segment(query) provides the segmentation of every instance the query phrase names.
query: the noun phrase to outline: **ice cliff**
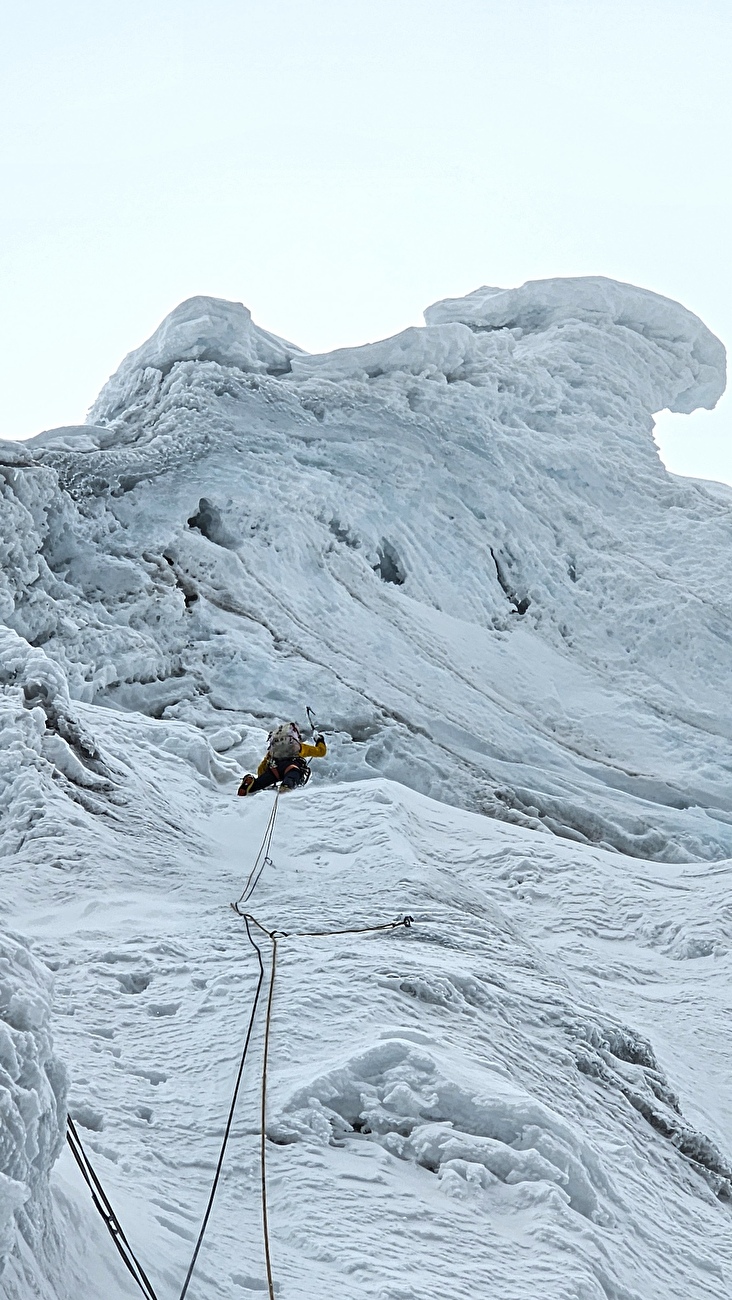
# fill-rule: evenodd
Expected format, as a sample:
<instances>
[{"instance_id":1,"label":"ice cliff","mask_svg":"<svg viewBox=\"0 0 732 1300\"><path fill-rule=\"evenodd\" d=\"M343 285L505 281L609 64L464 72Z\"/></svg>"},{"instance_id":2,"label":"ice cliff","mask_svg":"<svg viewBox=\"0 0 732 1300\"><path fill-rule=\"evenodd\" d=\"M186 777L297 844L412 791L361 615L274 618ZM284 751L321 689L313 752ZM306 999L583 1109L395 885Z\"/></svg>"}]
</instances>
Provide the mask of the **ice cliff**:
<instances>
[{"instance_id":1,"label":"ice cliff","mask_svg":"<svg viewBox=\"0 0 732 1300\"><path fill-rule=\"evenodd\" d=\"M330 771L349 780L381 773L441 799L575 839L670 861L732 854L732 807L726 766L732 719L728 690L732 615L726 571L732 536L730 507L702 486L667 474L652 443L653 411L714 404L724 386L724 349L699 320L678 304L631 286L595 278L538 282L510 291L487 289L430 307L426 326L378 343L313 357L257 328L242 305L197 297L177 308L107 383L83 427L50 431L23 445L5 444L2 611L8 625L63 669L72 699L185 720L235 738L274 715L301 714L305 702L336 732Z\"/></svg>"},{"instance_id":2,"label":"ice cliff","mask_svg":"<svg viewBox=\"0 0 732 1300\"><path fill-rule=\"evenodd\" d=\"M475 1294L553 1300L723 1300L731 1288L732 1094L726 1064L731 939L726 891L732 855L730 670L732 666L732 497L665 472L653 441L653 413L714 405L725 385L724 347L681 305L631 286L593 277L485 289L429 307L424 329L315 357L257 327L243 305L199 297L180 305L106 383L85 423L0 446L0 843L5 875L0 973L0 1249L7 1300L121 1300L135 1294L61 1144L69 1064L69 1107L164 1300L177 1296L206 1195L256 970L231 908L270 815L268 797L236 801L237 775L257 761L271 720L303 716L306 703L329 731L329 756L306 791L288 797L256 906L266 923L292 932L415 916L410 932L285 946L275 1008L269 1127L277 1275L284 1296L322 1300L462 1300ZM198 1283L197 1300L261 1293L255 1076L248 1078Z\"/></svg>"}]
</instances>

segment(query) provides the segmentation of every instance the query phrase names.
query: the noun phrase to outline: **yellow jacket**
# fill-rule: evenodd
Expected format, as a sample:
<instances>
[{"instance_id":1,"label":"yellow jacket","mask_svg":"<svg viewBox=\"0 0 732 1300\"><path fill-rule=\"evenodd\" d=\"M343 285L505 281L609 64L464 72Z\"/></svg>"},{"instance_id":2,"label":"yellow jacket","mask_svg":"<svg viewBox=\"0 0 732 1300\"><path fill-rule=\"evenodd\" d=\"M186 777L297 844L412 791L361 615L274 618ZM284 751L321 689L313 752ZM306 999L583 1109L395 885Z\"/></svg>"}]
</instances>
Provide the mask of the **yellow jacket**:
<instances>
[{"instance_id":1,"label":"yellow jacket","mask_svg":"<svg viewBox=\"0 0 732 1300\"><path fill-rule=\"evenodd\" d=\"M324 739L321 738L316 745L302 743L299 755L295 759L319 758L325 756L327 752L327 747ZM258 768L257 772L257 776L261 776L268 770L270 763L269 755L265 755Z\"/></svg>"}]
</instances>

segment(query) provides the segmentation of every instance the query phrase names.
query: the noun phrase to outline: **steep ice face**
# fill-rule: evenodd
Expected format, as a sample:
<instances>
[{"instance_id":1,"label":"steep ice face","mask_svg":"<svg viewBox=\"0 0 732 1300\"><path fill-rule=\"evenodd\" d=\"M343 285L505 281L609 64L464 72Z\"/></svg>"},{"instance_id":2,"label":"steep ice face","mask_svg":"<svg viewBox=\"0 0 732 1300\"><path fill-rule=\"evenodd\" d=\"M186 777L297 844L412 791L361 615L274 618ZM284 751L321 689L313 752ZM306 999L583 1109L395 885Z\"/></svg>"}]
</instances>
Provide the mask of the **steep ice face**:
<instances>
[{"instance_id":1,"label":"steep ice face","mask_svg":"<svg viewBox=\"0 0 732 1300\"><path fill-rule=\"evenodd\" d=\"M724 384L724 350L695 316L658 295L602 279L539 282L513 291L487 290L428 310L429 325L377 343L311 358L257 329L242 306L199 298L181 306L111 379L84 428L52 431L7 454L3 607L8 624L65 669L71 697L195 722L205 733L239 736L280 716L301 716L306 702L334 732L329 771L351 779L383 773L435 796L548 832L665 859L712 858L732 853L732 807L728 778L732 612L724 562L732 545L732 514L726 501L664 471L652 440L652 413L661 406L713 400Z\"/></svg>"},{"instance_id":2,"label":"steep ice face","mask_svg":"<svg viewBox=\"0 0 732 1300\"><path fill-rule=\"evenodd\" d=\"M273 854L251 904L258 921L280 932L268 1071L267 1152L271 1249L278 1292L309 1300L497 1296L516 1300L566 1300L570 1294L639 1300L728 1300L732 1275L729 1210L732 1187L732 1085L728 1072L730 929L725 902L731 863L674 867L631 860L439 805L387 780L342 784L315 780L280 804ZM71 1067L70 1112L133 1246L160 1296L178 1296L205 1205L258 975L258 959L229 903L244 883L273 805L267 796L238 802L195 769L195 727L82 704L78 711L95 725L121 803L100 813L78 805L36 823L18 851L7 855L6 908L56 974L56 1039ZM265 1292L258 1121L263 1020L257 1021L219 1191L194 1282L198 1300ZM131 1300L135 1293L66 1151L52 1176L57 1230L65 1248L49 1268L40 1249L21 1280L17 1250L2 1281L9 1300ZM409 910L414 925L365 935L321 933L394 920ZM270 944L261 940L268 973Z\"/></svg>"}]
</instances>

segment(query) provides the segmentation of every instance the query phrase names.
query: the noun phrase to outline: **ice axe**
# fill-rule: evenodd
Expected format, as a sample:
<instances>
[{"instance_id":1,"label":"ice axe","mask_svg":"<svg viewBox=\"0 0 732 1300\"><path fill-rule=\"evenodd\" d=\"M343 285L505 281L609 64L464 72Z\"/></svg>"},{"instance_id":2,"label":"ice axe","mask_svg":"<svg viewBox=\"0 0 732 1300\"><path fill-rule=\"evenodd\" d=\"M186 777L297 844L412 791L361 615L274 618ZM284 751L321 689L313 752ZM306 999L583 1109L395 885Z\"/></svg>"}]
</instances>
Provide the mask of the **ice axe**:
<instances>
[{"instance_id":1,"label":"ice axe","mask_svg":"<svg viewBox=\"0 0 732 1300\"><path fill-rule=\"evenodd\" d=\"M312 733L320 732L322 733L323 728L317 725L312 709L308 706L306 706L306 711L311 729Z\"/></svg>"}]
</instances>

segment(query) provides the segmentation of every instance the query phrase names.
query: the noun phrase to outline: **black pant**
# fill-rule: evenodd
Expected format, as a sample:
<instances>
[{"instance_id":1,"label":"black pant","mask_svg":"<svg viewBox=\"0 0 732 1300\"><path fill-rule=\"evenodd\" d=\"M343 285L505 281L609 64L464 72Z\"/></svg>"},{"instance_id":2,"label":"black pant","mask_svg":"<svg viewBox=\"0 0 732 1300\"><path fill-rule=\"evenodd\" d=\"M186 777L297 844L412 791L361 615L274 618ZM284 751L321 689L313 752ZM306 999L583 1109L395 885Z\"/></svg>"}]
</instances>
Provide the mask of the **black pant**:
<instances>
[{"instance_id":1,"label":"black pant","mask_svg":"<svg viewBox=\"0 0 732 1300\"><path fill-rule=\"evenodd\" d=\"M309 770L304 760L295 758L271 759L269 765L261 776L256 777L250 788L249 793L254 793L281 782L283 788L291 789L303 784L307 777Z\"/></svg>"}]
</instances>

